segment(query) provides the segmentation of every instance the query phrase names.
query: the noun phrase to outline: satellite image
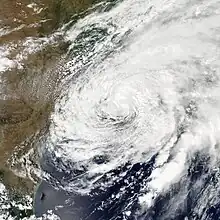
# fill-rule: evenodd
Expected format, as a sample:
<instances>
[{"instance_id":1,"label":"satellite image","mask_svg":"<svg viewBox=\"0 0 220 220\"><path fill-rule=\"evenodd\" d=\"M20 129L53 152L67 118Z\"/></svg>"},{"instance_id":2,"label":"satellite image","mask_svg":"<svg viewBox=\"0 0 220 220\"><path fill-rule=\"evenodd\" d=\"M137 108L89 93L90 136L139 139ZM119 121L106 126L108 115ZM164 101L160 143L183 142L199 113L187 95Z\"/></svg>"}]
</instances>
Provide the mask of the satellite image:
<instances>
[{"instance_id":1,"label":"satellite image","mask_svg":"<svg viewBox=\"0 0 220 220\"><path fill-rule=\"evenodd\" d=\"M0 220L220 220L220 0L55 0L0 0Z\"/></svg>"}]
</instances>

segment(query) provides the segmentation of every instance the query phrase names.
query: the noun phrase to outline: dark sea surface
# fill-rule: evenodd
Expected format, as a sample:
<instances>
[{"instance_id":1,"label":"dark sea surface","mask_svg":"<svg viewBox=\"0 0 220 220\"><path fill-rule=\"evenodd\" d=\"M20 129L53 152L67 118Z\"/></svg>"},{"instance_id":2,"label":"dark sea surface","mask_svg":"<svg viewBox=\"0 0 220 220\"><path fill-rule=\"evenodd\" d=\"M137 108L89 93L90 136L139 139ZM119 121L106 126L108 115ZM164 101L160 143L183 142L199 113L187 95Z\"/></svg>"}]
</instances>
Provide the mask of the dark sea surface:
<instances>
[{"instance_id":1,"label":"dark sea surface","mask_svg":"<svg viewBox=\"0 0 220 220\"><path fill-rule=\"evenodd\" d=\"M38 218L50 210L63 220L211 220L220 219L219 199L220 187L219 177L220 91L219 83L220 69L220 1L154 1L130 0L117 2L110 7L100 4L83 18L65 27L65 38L70 44L66 60L60 71L64 77L62 81L63 88L61 97L57 102L51 117L51 123L47 134L44 138L39 149L41 157L42 180L36 192L35 203L35 213Z\"/></svg>"}]
</instances>

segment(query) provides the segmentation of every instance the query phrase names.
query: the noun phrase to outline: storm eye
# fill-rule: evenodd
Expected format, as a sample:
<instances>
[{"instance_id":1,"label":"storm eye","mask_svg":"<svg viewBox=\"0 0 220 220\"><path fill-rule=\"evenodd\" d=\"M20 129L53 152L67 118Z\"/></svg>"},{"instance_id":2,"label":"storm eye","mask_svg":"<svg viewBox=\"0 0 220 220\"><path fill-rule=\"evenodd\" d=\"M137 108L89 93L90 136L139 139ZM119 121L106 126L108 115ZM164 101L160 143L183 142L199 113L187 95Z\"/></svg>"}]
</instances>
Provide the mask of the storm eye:
<instances>
[{"instance_id":1,"label":"storm eye","mask_svg":"<svg viewBox=\"0 0 220 220\"><path fill-rule=\"evenodd\" d=\"M103 164L108 162L109 160L108 156L106 155L97 155L93 157L92 161L97 164L100 165L98 164Z\"/></svg>"},{"instance_id":2,"label":"storm eye","mask_svg":"<svg viewBox=\"0 0 220 220\"><path fill-rule=\"evenodd\" d=\"M198 109L197 104L195 101L190 101L186 107L185 106L185 111L188 116L191 117L196 116L196 113Z\"/></svg>"}]
</instances>

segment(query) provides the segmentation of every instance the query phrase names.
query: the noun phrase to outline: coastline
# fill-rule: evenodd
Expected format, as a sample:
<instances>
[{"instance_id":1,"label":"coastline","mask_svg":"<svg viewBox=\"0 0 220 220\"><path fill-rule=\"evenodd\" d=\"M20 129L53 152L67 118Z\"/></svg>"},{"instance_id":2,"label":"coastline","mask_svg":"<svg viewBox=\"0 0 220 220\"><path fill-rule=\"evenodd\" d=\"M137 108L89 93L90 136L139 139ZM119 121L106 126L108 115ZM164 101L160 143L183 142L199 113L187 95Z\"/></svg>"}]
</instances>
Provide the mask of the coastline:
<instances>
[{"instance_id":1,"label":"coastline","mask_svg":"<svg viewBox=\"0 0 220 220\"><path fill-rule=\"evenodd\" d=\"M40 168L37 150L39 139L44 135L50 122L50 115L53 110L56 99L59 95L59 84L60 76L57 68L63 63L63 55L67 53L68 42L65 42L62 35L56 35L56 30L71 19L72 16L85 10L95 2L90 0L80 1L60 0L58 1L50 0L34 3L30 0L24 0L21 2L16 0L12 4L8 1L4 1L4 7L0 11L0 48L3 52L0 58L0 141L0 179L7 189L10 195L31 195L35 194L36 183L39 179L34 170Z\"/></svg>"}]
</instances>

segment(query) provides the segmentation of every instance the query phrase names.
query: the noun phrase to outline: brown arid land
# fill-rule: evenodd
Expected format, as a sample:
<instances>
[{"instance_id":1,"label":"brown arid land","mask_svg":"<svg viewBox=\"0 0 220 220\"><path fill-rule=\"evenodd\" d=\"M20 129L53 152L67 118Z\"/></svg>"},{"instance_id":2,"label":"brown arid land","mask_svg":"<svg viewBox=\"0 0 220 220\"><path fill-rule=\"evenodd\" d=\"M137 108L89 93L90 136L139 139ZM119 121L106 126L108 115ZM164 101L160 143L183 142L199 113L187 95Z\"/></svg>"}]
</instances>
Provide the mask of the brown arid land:
<instances>
[{"instance_id":1,"label":"brown arid land","mask_svg":"<svg viewBox=\"0 0 220 220\"><path fill-rule=\"evenodd\" d=\"M0 53L4 53L7 49L7 59L15 61L19 58L19 62L15 63L11 68L0 72L0 176L1 180L7 187L10 190L17 193L33 193L35 185L28 175L19 173L19 167L25 167L26 159L15 162L20 157L28 153L30 149L34 149L38 138L45 132L49 124L49 119L50 115L53 110L55 101L58 95L59 75L56 67L62 65L62 57L66 52L68 45L63 40L62 35L56 36L54 42L45 46L41 49L28 53L24 52L29 45L24 46L26 42L32 40L37 41L46 38L71 19L71 16L87 8L95 2L91 0L38 0L34 1L30 0L0 0L0 46L1 48ZM37 164L37 154L35 149L30 156L32 162Z\"/></svg>"}]
</instances>

